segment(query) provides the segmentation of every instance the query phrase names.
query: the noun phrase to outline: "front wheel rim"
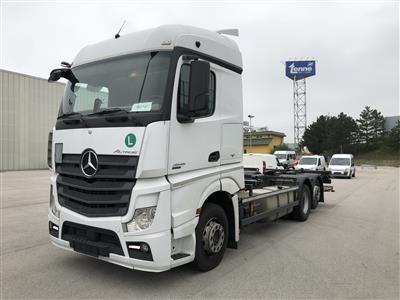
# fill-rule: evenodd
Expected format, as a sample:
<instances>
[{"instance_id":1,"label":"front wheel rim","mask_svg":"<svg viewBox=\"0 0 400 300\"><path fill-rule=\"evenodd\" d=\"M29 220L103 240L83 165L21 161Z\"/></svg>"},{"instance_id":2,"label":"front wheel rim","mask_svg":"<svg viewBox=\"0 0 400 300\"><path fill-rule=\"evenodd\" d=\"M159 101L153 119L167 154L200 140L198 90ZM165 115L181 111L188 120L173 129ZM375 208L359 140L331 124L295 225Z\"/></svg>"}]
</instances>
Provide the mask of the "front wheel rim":
<instances>
[{"instance_id":1,"label":"front wheel rim","mask_svg":"<svg viewBox=\"0 0 400 300\"><path fill-rule=\"evenodd\" d=\"M204 228L202 235L202 245L205 252L209 255L215 255L219 253L223 247L223 246L225 239L225 231L223 226L215 219L210 219Z\"/></svg>"}]
</instances>

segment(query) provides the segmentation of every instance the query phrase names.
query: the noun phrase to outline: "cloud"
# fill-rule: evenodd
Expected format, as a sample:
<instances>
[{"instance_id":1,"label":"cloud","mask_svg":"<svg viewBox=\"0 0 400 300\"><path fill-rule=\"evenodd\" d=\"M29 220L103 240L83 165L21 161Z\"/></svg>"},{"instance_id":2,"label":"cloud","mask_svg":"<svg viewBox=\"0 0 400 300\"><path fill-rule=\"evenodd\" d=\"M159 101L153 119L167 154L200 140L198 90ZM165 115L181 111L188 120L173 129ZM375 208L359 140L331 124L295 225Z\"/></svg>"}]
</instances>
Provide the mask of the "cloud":
<instances>
[{"instance_id":1,"label":"cloud","mask_svg":"<svg viewBox=\"0 0 400 300\"><path fill-rule=\"evenodd\" d=\"M317 76L307 79L307 111L309 124L320 114L337 114L342 111L356 117L366 104L380 110L386 115L399 114L398 98L399 64L399 29L398 3L326 3L273 4L251 3L154 3L112 3L108 2L34 3L3 3L3 25L1 50L3 55L3 68L46 78L51 69L58 66L61 60L72 61L77 52L85 45L113 37L124 20L128 21L121 34L165 24L186 24L214 30L224 28L240 28L240 37L235 39L243 52L244 70L243 77L244 99L244 115L255 114L254 123L259 126L267 125L270 129L286 132L289 143L293 136L293 116L292 83L284 74L283 61L289 58L315 57L317 61Z\"/></svg>"}]
</instances>

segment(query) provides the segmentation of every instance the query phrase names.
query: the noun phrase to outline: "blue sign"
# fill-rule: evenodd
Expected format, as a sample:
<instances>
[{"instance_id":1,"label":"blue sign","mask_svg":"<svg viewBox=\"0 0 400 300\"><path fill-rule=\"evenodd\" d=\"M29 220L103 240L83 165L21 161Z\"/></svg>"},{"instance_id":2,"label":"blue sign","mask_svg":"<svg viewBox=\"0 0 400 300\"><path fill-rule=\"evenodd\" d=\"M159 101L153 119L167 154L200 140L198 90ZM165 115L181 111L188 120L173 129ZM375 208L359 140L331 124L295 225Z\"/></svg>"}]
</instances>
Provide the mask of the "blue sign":
<instances>
[{"instance_id":1,"label":"blue sign","mask_svg":"<svg viewBox=\"0 0 400 300\"><path fill-rule=\"evenodd\" d=\"M316 75L316 62L312 60L313 61L307 60L309 61L286 61L286 76L293 80L297 80L306 78L312 76Z\"/></svg>"}]
</instances>

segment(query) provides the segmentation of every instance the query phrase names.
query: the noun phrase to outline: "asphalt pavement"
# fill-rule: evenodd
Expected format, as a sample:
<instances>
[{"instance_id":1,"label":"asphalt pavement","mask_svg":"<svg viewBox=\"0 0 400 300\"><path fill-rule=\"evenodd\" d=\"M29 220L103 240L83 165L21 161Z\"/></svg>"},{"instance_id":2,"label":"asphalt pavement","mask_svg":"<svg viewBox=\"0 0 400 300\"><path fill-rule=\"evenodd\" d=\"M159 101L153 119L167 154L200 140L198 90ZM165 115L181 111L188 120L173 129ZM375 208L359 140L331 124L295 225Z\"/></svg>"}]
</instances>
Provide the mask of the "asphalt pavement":
<instances>
[{"instance_id":1,"label":"asphalt pavement","mask_svg":"<svg viewBox=\"0 0 400 300\"><path fill-rule=\"evenodd\" d=\"M336 192L327 194L325 203L312 212L307 222L301 223L284 219L270 223L259 223L242 229L238 250L228 249L220 266L207 273L200 273L189 266L183 266L164 273L147 273L128 269L54 247L50 242L48 236L47 220L50 172L46 171L25 171L0 173L1 179L1 299L20 298L89 298L93 299L106 298L298 298L399 298L399 168L381 168L359 167L355 179L333 179Z\"/></svg>"}]
</instances>

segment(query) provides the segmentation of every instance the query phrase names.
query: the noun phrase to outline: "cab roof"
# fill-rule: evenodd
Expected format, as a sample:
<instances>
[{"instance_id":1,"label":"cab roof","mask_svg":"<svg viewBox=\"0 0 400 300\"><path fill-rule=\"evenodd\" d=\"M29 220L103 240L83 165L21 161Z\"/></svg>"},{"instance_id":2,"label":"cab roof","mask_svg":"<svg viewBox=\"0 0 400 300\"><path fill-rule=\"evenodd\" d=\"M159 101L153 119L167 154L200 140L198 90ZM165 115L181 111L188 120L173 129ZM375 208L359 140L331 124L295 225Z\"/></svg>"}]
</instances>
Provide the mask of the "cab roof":
<instances>
[{"instance_id":1,"label":"cab roof","mask_svg":"<svg viewBox=\"0 0 400 300\"><path fill-rule=\"evenodd\" d=\"M73 67L96 61L102 60L125 55L149 51L172 50L176 47L181 47L197 51L227 62L242 69L242 58L241 53L235 41L222 34L212 31L190 26L180 25L164 25L158 27L128 34L123 34L117 39L114 38L84 47L77 55L72 65ZM196 47L196 42L200 42L200 46Z\"/></svg>"}]
</instances>

